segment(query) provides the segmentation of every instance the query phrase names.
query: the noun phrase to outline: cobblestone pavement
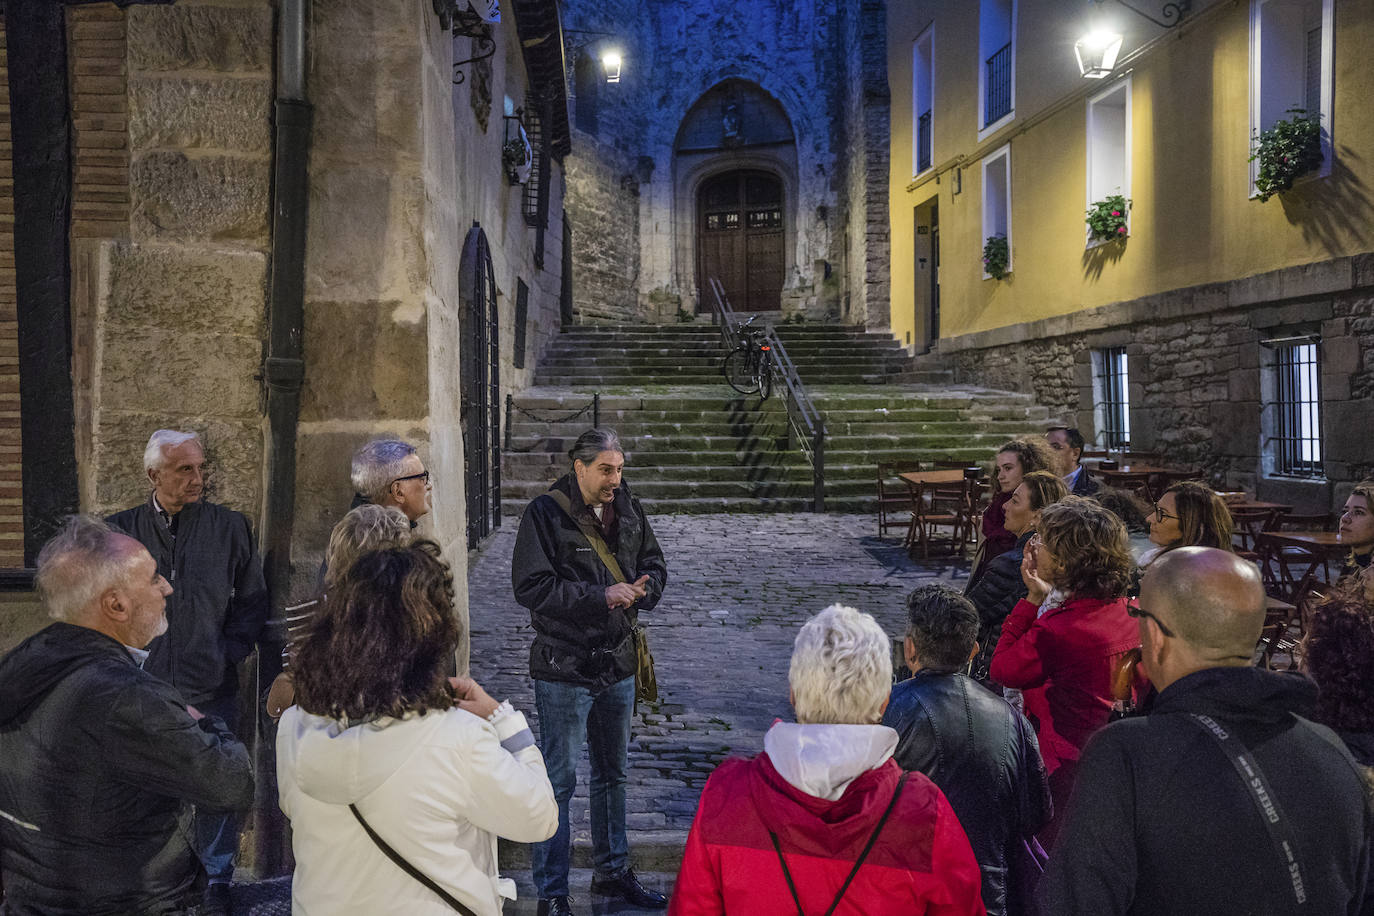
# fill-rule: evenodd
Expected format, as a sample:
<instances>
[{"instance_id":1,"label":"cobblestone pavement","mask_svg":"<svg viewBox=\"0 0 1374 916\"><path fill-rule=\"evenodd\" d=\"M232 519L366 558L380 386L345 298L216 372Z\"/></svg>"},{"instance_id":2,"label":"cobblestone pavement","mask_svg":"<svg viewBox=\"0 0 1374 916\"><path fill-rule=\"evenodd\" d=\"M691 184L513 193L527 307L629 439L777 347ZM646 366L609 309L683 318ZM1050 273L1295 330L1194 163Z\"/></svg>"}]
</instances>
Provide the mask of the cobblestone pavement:
<instances>
[{"instance_id":1,"label":"cobblestone pavement","mask_svg":"<svg viewBox=\"0 0 1374 916\"><path fill-rule=\"evenodd\" d=\"M792 642L801 623L830 603L841 602L872 614L893 637L904 632L903 600L913 586L935 581L960 582L967 576L967 561L945 557L913 563L895 538L877 539L874 515L741 514L655 516L650 519L666 556L670 579L659 606L640 618L647 625L659 682L660 703L641 708L635 720L629 758L629 825L636 862L646 870L673 872L706 777L726 755L751 755L761 750L764 734L776 718L789 718L787 672ZM527 662L532 633L528 614L512 597L509 566L517 523L510 520L468 559L473 674L495 698L507 697L538 726ZM575 846L589 844L585 756L572 813ZM506 849L504 864L515 871L526 861L520 850Z\"/></svg>"}]
</instances>

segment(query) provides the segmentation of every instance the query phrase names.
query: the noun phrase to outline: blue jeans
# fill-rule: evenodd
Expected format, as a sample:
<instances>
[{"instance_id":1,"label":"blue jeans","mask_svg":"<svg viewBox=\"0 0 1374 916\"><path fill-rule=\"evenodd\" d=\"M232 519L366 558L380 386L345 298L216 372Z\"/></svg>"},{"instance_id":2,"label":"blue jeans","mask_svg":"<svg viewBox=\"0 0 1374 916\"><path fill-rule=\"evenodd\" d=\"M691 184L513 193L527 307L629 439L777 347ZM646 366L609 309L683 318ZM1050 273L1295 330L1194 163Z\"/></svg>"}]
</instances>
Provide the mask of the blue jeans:
<instances>
[{"instance_id":1,"label":"blue jeans","mask_svg":"<svg viewBox=\"0 0 1374 916\"><path fill-rule=\"evenodd\" d=\"M535 701L539 721L540 745L559 810L558 830L551 839L533 846L533 877L540 899L569 895L570 842L569 803L576 786L576 767L585 741L590 757L589 803L595 874L599 877L615 877L628 867L628 843L626 835L626 786L627 754L635 696L634 677L628 677L599 692L570 684L535 680Z\"/></svg>"},{"instance_id":2,"label":"blue jeans","mask_svg":"<svg viewBox=\"0 0 1374 916\"><path fill-rule=\"evenodd\" d=\"M193 843L195 851L207 873L209 883L230 883L233 874L235 856L239 848L239 813L204 813L197 809L193 821ZM231 732L238 733L238 695L232 694L200 704L196 707L202 713L220 718Z\"/></svg>"}]
</instances>

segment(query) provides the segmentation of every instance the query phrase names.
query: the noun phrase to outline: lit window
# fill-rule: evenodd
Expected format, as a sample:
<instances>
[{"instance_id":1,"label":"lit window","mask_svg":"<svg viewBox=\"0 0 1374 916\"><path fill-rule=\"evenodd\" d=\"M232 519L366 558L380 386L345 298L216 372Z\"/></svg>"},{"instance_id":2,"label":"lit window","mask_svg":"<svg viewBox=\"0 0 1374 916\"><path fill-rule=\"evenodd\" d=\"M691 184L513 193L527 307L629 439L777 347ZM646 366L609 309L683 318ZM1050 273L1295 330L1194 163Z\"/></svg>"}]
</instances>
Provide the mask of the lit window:
<instances>
[{"instance_id":1,"label":"lit window","mask_svg":"<svg viewBox=\"0 0 1374 916\"><path fill-rule=\"evenodd\" d=\"M1292 119L1292 110L1300 110L1320 119L1323 162L1313 175L1329 175L1332 155L1331 124L1333 74L1333 0L1251 0L1250 90L1251 98L1251 136L1269 129L1278 121ZM1252 183L1258 172L1259 164L1255 161L1252 166Z\"/></svg>"},{"instance_id":2,"label":"lit window","mask_svg":"<svg viewBox=\"0 0 1374 916\"><path fill-rule=\"evenodd\" d=\"M1268 454L1271 472L1276 475L1300 477L1323 477L1318 344L1310 339L1301 339L1297 342L1273 341L1273 393Z\"/></svg>"},{"instance_id":3,"label":"lit window","mask_svg":"<svg viewBox=\"0 0 1374 916\"><path fill-rule=\"evenodd\" d=\"M1005 238L1007 245L1007 272L1012 271L1011 198L1010 145L1006 145L984 158L982 165L982 221L984 242L991 238L998 237ZM991 276L985 272L984 278Z\"/></svg>"},{"instance_id":4,"label":"lit window","mask_svg":"<svg viewBox=\"0 0 1374 916\"><path fill-rule=\"evenodd\" d=\"M1131 82L1129 76L1089 99L1087 109L1087 207L1119 195L1127 201L1126 217L1129 228L1130 212L1129 208L1131 177Z\"/></svg>"}]
</instances>

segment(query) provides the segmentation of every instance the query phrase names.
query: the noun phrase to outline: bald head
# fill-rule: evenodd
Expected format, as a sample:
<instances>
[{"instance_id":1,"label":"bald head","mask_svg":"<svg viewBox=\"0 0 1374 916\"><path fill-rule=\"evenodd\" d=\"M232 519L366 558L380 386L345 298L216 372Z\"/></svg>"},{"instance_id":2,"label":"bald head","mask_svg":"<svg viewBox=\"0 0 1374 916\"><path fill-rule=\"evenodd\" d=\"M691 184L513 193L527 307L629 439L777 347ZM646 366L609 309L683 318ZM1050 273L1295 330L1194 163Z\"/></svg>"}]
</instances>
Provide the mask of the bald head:
<instances>
[{"instance_id":1,"label":"bald head","mask_svg":"<svg viewBox=\"0 0 1374 916\"><path fill-rule=\"evenodd\" d=\"M1202 547L1185 547L1166 552L1150 565L1142 582L1140 605L1168 627L1202 666L1250 664L1265 618L1265 593L1257 566L1227 551Z\"/></svg>"}]
</instances>

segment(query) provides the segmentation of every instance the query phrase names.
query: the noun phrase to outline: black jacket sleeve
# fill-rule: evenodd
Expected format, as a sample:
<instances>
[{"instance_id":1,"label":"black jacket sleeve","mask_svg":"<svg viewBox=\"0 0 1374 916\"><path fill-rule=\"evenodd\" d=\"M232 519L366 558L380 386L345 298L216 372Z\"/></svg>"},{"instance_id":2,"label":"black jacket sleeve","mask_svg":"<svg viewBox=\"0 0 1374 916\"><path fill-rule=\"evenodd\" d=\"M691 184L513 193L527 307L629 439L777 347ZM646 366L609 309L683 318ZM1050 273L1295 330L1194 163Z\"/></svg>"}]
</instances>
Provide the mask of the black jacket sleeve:
<instances>
[{"instance_id":1,"label":"black jacket sleeve","mask_svg":"<svg viewBox=\"0 0 1374 916\"><path fill-rule=\"evenodd\" d=\"M982 576L966 595L978 611L982 630L986 632L994 629L1002 623L1019 600L1027 595L1027 590L1021 576L1020 570L1022 555L1020 551L1014 550L993 558L988 564Z\"/></svg>"},{"instance_id":2,"label":"black jacket sleeve","mask_svg":"<svg viewBox=\"0 0 1374 916\"><path fill-rule=\"evenodd\" d=\"M244 810L253 806L254 780L247 748L227 731L219 720L208 716L198 722L190 716L175 689L150 677L122 689L110 708L110 719L104 736L103 761L119 779L149 791L185 800L210 810Z\"/></svg>"},{"instance_id":3,"label":"black jacket sleeve","mask_svg":"<svg viewBox=\"0 0 1374 916\"><path fill-rule=\"evenodd\" d=\"M1107 729L1094 736L1084 750L1065 821L1060 830L1040 890L1044 911L1059 916L1111 916L1128 913L1132 904L1138 872L1133 776L1128 751L1118 739L1119 729Z\"/></svg>"},{"instance_id":4,"label":"black jacket sleeve","mask_svg":"<svg viewBox=\"0 0 1374 916\"><path fill-rule=\"evenodd\" d=\"M231 532L232 554L235 562L233 594L226 616L223 631L224 643L229 663L236 663L247 657L260 637L270 613L270 604L261 561L254 544L248 521L242 514L234 513Z\"/></svg>"},{"instance_id":5,"label":"black jacket sleeve","mask_svg":"<svg viewBox=\"0 0 1374 916\"><path fill-rule=\"evenodd\" d=\"M666 563L661 548L638 499L632 499L632 505L642 524L642 537L635 563L635 579L648 574L649 579L645 586L647 594L634 605L636 610L651 610L657 605L662 595L667 579Z\"/></svg>"},{"instance_id":6,"label":"black jacket sleeve","mask_svg":"<svg viewBox=\"0 0 1374 916\"><path fill-rule=\"evenodd\" d=\"M517 602L535 614L556 618L586 619L604 617L608 612L605 595L605 586L598 581L583 581L570 576L570 571L558 567L558 532L562 517L567 517L550 496L541 496L531 502L521 518L512 559L512 584Z\"/></svg>"},{"instance_id":7,"label":"black jacket sleeve","mask_svg":"<svg viewBox=\"0 0 1374 916\"><path fill-rule=\"evenodd\" d=\"M1027 719L1018 711L1013 711L1017 722L1017 747L1020 778L1017 782L1018 819L1022 837L1028 839L1038 833L1052 818L1054 809L1048 777L1033 728Z\"/></svg>"}]
</instances>

